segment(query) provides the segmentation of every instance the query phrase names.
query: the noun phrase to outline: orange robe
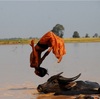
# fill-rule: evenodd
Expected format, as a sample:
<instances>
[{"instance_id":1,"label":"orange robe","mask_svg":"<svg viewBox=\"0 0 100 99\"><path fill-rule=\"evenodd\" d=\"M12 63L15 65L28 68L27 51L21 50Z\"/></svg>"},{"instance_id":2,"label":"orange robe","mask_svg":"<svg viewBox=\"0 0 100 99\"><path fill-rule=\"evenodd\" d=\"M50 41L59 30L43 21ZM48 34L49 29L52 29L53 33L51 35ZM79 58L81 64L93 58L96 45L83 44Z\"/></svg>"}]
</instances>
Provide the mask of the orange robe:
<instances>
[{"instance_id":1,"label":"orange robe","mask_svg":"<svg viewBox=\"0 0 100 99\"><path fill-rule=\"evenodd\" d=\"M66 54L66 48L65 50L64 40L58 36L56 35L51 31L47 32L40 40L39 43L41 44L48 45L48 47L52 47L52 51L58 60L58 62L60 62L62 58L63 55Z\"/></svg>"}]
</instances>

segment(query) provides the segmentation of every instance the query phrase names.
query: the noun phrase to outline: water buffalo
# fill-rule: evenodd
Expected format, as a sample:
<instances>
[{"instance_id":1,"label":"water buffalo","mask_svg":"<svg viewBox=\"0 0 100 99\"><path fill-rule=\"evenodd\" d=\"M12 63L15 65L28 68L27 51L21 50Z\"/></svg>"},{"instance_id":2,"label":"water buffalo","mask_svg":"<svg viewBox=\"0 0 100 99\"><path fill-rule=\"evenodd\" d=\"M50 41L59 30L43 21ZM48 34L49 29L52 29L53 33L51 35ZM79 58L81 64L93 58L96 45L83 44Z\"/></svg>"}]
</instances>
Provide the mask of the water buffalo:
<instances>
[{"instance_id":1,"label":"water buffalo","mask_svg":"<svg viewBox=\"0 0 100 99\"><path fill-rule=\"evenodd\" d=\"M50 77L47 81L48 82L46 82L43 84L38 85L37 89L38 91L38 92L42 93L40 92L47 93L54 93L56 95L72 95L87 94L99 94L100 92L100 85L96 82L87 81L83 81L79 80L80 81L74 81L80 77L81 73L78 75L74 77L70 78L66 78L60 75L64 72L62 72L58 74Z\"/></svg>"}]
</instances>

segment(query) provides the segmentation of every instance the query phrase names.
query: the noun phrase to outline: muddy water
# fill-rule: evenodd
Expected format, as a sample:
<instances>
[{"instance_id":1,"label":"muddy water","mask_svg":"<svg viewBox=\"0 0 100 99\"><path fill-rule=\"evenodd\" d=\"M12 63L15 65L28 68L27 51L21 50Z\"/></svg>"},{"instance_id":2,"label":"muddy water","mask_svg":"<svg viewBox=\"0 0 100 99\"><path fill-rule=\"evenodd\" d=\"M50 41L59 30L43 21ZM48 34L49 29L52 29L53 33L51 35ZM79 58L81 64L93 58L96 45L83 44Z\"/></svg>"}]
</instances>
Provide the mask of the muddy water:
<instances>
[{"instance_id":1,"label":"muddy water","mask_svg":"<svg viewBox=\"0 0 100 99\"><path fill-rule=\"evenodd\" d=\"M29 65L29 55L31 51L31 47L28 45L0 45L0 79L1 77L0 84L0 99L48 99L61 99L59 98L65 99L69 99L74 98L74 96L71 96L70 98L67 96L53 96L52 94L48 94L44 95L45 94L40 95L37 91L36 88L38 85L39 84L43 83L51 76L60 72L63 72L62 76L70 77L74 76L80 73L82 73L81 78L80 76L79 80L86 80L95 81L99 83L100 83L100 77L99 79L100 73L100 43L68 43L67 45L66 43L67 54L64 56L62 61L58 64L56 59L54 55L52 53L46 58L41 66L47 68L49 73L49 77L48 75L43 78L37 77L34 73L34 69L30 68Z\"/></svg>"}]
</instances>

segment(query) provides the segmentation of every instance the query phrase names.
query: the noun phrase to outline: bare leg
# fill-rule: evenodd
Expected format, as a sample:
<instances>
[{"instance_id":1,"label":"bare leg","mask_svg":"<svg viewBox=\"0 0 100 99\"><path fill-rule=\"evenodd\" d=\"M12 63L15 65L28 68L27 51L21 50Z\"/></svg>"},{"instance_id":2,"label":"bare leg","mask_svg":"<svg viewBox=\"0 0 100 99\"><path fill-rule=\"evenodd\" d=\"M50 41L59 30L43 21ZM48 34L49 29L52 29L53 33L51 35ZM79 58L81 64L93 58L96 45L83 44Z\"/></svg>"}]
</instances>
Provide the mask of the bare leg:
<instances>
[{"instance_id":1,"label":"bare leg","mask_svg":"<svg viewBox=\"0 0 100 99\"><path fill-rule=\"evenodd\" d=\"M31 63L31 67L37 68L39 64L39 55L34 46L34 40L32 40L30 46L31 44L32 50L31 57L30 58L31 62L29 63Z\"/></svg>"}]
</instances>

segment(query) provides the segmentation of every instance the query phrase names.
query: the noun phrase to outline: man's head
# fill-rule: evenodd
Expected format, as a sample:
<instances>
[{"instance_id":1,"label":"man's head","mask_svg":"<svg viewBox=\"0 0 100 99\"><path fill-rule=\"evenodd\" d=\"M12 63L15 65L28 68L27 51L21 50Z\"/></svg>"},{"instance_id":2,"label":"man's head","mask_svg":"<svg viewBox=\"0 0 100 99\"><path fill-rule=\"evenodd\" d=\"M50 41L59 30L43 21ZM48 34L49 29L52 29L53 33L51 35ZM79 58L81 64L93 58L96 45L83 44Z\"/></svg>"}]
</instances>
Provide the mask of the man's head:
<instances>
[{"instance_id":1,"label":"man's head","mask_svg":"<svg viewBox=\"0 0 100 99\"><path fill-rule=\"evenodd\" d=\"M64 34L64 29L63 25L57 24L55 24L57 25L53 27L52 32L58 36L62 38Z\"/></svg>"},{"instance_id":2,"label":"man's head","mask_svg":"<svg viewBox=\"0 0 100 99\"><path fill-rule=\"evenodd\" d=\"M39 68L35 68L35 74L39 76L40 77L44 77L47 73L48 75L48 73L47 69L46 69L42 67L37 67Z\"/></svg>"}]
</instances>

